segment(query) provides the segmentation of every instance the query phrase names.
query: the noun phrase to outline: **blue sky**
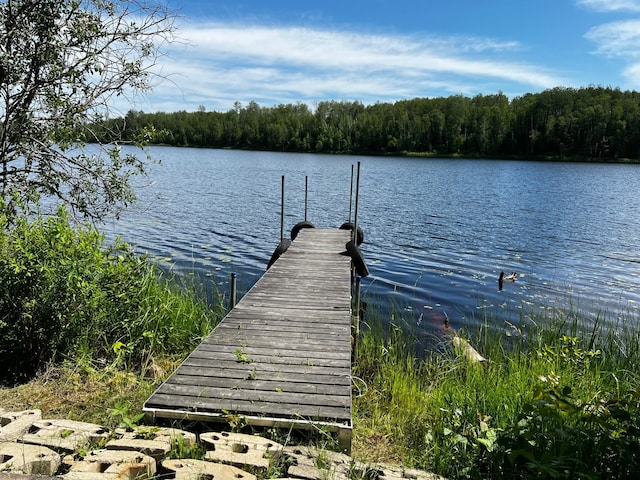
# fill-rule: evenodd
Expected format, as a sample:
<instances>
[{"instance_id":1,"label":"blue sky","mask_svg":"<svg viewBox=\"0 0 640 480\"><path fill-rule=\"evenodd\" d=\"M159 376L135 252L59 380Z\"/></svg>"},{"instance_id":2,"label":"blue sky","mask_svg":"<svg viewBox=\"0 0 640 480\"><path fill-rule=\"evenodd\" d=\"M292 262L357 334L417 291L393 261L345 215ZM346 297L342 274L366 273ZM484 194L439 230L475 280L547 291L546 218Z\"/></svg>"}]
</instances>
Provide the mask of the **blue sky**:
<instances>
[{"instance_id":1,"label":"blue sky","mask_svg":"<svg viewBox=\"0 0 640 480\"><path fill-rule=\"evenodd\" d=\"M640 0L261 0L169 0L170 7L177 10L180 42L174 43L160 60L156 71L169 79L157 84L150 95L137 101L135 108L146 112L187 110L195 112L201 104L208 111L228 111L238 100L243 106L253 100L265 108L284 103L304 102L311 106L323 100L360 101L365 104L423 97L504 93L510 98L558 86L575 87L598 85L640 90Z\"/></svg>"}]
</instances>

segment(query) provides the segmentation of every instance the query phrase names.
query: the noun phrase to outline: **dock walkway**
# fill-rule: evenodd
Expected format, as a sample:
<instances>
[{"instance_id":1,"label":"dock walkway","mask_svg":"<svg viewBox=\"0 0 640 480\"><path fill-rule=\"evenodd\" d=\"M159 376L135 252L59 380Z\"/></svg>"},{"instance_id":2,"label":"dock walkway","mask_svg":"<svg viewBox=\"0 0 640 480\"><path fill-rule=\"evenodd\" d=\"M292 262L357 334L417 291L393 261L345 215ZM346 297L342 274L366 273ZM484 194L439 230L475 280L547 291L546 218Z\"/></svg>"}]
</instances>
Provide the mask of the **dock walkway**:
<instances>
[{"instance_id":1,"label":"dock walkway","mask_svg":"<svg viewBox=\"0 0 640 480\"><path fill-rule=\"evenodd\" d=\"M250 425L291 427L301 429L320 426L337 432L343 449L350 449L352 425L351 368L351 257L342 254L350 237L350 231L334 229L302 229L289 248L237 304L214 330L152 395L143 406L143 410L153 417L210 421L227 421L230 416L237 416Z\"/></svg>"}]
</instances>

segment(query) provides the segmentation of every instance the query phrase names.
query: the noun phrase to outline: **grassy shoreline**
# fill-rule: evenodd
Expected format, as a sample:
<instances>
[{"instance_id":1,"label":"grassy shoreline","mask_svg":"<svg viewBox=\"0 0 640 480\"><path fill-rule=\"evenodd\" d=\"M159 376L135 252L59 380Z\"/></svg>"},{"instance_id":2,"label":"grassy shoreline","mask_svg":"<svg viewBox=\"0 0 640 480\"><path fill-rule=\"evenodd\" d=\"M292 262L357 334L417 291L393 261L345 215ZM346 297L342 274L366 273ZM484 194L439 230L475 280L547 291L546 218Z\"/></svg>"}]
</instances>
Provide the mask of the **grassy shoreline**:
<instances>
[{"instance_id":1,"label":"grassy shoreline","mask_svg":"<svg viewBox=\"0 0 640 480\"><path fill-rule=\"evenodd\" d=\"M597 328L589 334L577 334L578 314L571 314L547 320L547 328L538 328L514 340L493 331L479 331L468 338L489 361L475 365L449 347L450 339L443 336L443 350L421 358L416 356L411 335L401 327L394 325L365 328L360 339L353 375L361 379L354 394L354 432L353 457L368 463L393 463L433 472L451 478L637 478L640 468L640 385L637 367L640 356L640 334L630 321L615 332ZM140 413L142 404L158 384L163 381L180 362L181 356L160 356L144 370L133 370L115 362L98 369L97 365L68 362L50 368L30 382L14 388L0 389L0 406L6 409L40 408L46 416L94 422L115 428L119 419L110 413L126 408L132 417Z\"/></svg>"},{"instance_id":2,"label":"grassy shoreline","mask_svg":"<svg viewBox=\"0 0 640 480\"><path fill-rule=\"evenodd\" d=\"M451 153L432 151L414 151L380 152L362 150L344 151L325 151L321 152L313 151L286 151L286 153L299 153L325 155L337 155L383 157L409 157L429 159L480 160L542 161L555 162L590 163L625 164L640 164L640 158L614 157L592 157L576 155L571 156L553 155L539 155L533 154L527 155L505 154L486 154L465 152ZM166 143L153 143L152 147L189 148L200 149L275 152L282 153L282 150L276 150L265 148L224 147L192 145L174 145ZM119 142L123 145L128 142Z\"/></svg>"},{"instance_id":3,"label":"grassy shoreline","mask_svg":"<svg viewBox=\"0 0 640 480\"><path fill-rule=\"evenodd\" d=\"M403 327L400 314L371 320L362 330L354 367L354 421L353 456L368 463L393 463L433 472L449 478L594 478L623 479L640 477L640 318L628 318L613 324L602 319L588 322L581 312L555 310L551 313L527 314L527 321L509 332L483 327L461 333L488 361L473 364L451 347L451 334L443 334L439 348L424 356L417 355L411 331ZM0 388L0 407L12 410L40 408L44 416L92 422L115 428L126 415L136 419L146 399L225 313L221 301L209 306L196 285L175 284L124 245L105 249L103 237L92 229L76 229L62 212L59 216L0 230L0 279L6 288L2 303L0 355L11 358L32 352L48 353L37 366L38 374L28 382L18 375L20 386ZM37 326L39 342L58 341L51 352L19 340Z\"/></svg>"},{"instance_id":4,"label":"grassy shoreline","mask_svg":"<svg viewBox=\"0 0 640 480\"><path fill-rule=\"evenodd\" d=\"M380 328L364 336L355 371L368 382L367 398L355 401L356 438L376 436L391 457L405 464L454 478L636 478L640 471L640 379L638 370L640 337L636 319L630 319L613 329L605 329L603 321L588 332L580 331L580 313L566 312L551 318L541 318L525 332L519 331L515 339L494 330L480 329L467 337L489 361L475 365L451 349L419 359L415 356L409 337L398 327L383 335ZM376 445L368 445L362 452L376 451Z\"/></svg>"}]
</instances>

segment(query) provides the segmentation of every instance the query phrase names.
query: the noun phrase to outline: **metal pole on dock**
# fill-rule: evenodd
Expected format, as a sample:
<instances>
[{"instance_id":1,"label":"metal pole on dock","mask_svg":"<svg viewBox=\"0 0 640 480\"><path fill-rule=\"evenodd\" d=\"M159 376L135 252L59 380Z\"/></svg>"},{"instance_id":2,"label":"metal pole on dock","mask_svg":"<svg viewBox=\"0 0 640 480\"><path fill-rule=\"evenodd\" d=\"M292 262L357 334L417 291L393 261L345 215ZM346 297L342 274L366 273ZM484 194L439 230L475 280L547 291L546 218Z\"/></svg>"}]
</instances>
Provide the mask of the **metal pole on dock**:
<instances>
[{"instance_id":1,"label":"metal pole on dock","mask_svg":"<svg viewBox=\"0 0 640 480\"><path fill-rule=\"evenodd\" d=\"M305 176L305 201L304 218L305 223L307 221L307 217L308 197L308 176Z\"/></svg>"},{"instance_id":2,"label":"metal pole on dock","mask_svg":"<svg viewBox=\"0 0 640 480\"><path fill-rule=\"evenodd\" d=\"M353 186L354 168L354 167L353 163L351 166L351 178L350 195L349 214L348 221L350 224L351 220L352 208Z\"/></svg>"},{"instance_id":3,"label":"metal pole on dock","mask_svg":"<svg viewBox=\"0 0 640 480\"><path fill-rule=\"evenodd\" d=\"M237 276L236 272L232 272L231 274L230 291L229 306L229 310L231 310L235 307L236 303L236 295L237 290L236 287Z\"/></svg>"},{"instance_id":4,"label":"metal pole on dock","mask_svg":"<svg viewBox=\"0 0 640 480\"><path fill-rule=\"evenodd\" d=\"M357 167L356 190L355 199L354 220L354 224L352 232L352 239L357 243L357 237L358 219L357 221L358 213L359 187L360 179L360 163L358 160Z\"/></svg>"},{"instance_id":5,"label":"metal pole on dock","mask_svg":"<svg viewBox=\"0 0 640 480\"><path fill-rule=\"evenodd\" d=\"M281 184L281 237L280 235L281 242L284 238L284 210L285 188L285 177L286 176L282 175Z\"/></svg>"}]
</instances>

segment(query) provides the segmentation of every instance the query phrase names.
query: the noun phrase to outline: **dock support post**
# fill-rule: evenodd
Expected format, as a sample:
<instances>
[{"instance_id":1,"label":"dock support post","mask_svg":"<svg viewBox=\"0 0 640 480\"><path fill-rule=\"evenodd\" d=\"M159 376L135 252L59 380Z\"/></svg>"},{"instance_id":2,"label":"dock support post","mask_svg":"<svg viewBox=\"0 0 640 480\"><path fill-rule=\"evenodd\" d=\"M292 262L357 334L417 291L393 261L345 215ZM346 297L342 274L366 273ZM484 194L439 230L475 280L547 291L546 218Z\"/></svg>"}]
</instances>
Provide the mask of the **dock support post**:
<instances>
[{"instance_id":1,"label":"dock support post","mask_svg":"<svg viewBox=\"0 0 640 480\"><path fill-rule=\"evenodd\" d=\"M308 176L305 176L305 197L304 216L304 220L306 223L307 219L308 197Z\"/></svg>"},{"instance_id":2,"label":"dock support post","mask_svg":"<svg viewBox=\"0 0 640 480\"><path fill-rule=\"evenodd\" d=\"M360 172L360 162L357 162L356 190L355 197L354 219L354 223L352 233L352 238L357 245L357 239L358 217L358 208L359 194Z\"/></svg>"},{"instance_id":3,"label":"dock support post","mask_svg":"<svg viewBox=\"0 0 640 480\"><path fill-rule=\"evenodd\" d=\"M354 174L354 166L352 163L351 168L351 180L350 193L349 214L348 220L349 224L351 222L352 210L353 188Z\"/></svg>"},{"instance_id":4,"label":"dock support post","mask_svg":"<svg viewBox=\"0 0 640 480\"><path fill-rule=\"evenodd\" d=\"M234 272L232 272L231 275L230 289L229 310L231 310L235 307L236 303L236 284L237 274Z\"/></svg>"},{"instance_id":5,"label":"dock support post","mask_svg":"<svg viewBox=\"0 0 640 480\"><path fill-rule=\"evenodd\" d=\"M285 214L284 212L285 190L285 177L286 176L282 175L281 180L281 225L280 234L281 232L280 238L281 242L284 238L284 218Z\"/></svg>"},{"instance_id":6,"label":"dock support post","mask_svg":"<svg viewBox=\"0 0 640 480\"><path fill-rule=\"evenodd\" d=\"M345 427L347 428L340 428L338 431L338 444L339 450L343 453L347 455L351 455L352 439L352 428Z\"/></svg>"},{"instance_id":7,"label":"dock support post","mask_svg":"<svg viewBox=\"0 0 640 480\"><path fill-rule=\"evenodd\" d=\"M355 278L354 291L353 296L351 322L352 348L352 361L354 361L356 357L358 340L359 336L360 314L360 299L361 281L361 277L356 275Z\"/></svg>"}]
</instances>

